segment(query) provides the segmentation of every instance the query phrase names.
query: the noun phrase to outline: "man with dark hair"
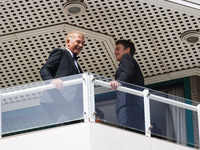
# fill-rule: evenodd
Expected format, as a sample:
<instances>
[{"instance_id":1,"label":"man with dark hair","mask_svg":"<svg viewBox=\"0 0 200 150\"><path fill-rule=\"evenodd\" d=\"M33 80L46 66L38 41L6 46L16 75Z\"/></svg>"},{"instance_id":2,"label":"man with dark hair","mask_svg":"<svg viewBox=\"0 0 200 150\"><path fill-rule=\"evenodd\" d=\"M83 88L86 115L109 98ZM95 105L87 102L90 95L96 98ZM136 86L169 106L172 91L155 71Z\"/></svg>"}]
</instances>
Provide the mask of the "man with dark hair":
<instances>
[{"instance_id":1,"label":"man with dark hair","mask_svg":"<svg viewBox=\"0 0 200 150\"><path fill-rule=\"evenodd\" d=\"M112 89L116 90L120 84L124 84L124 86L129 87L131 86L129 84L125 85L124 83L120 83L120 81L130 83L135 85L144 86L144 78L139 66L135 59L133 57L135 53L135 47L133 43L127 40L119 40L117 41L116 42L116 48L114 53L116 57L117 61L121 62L120 63L115 75L115 81L110 81L110 85ZM126 126L141 130L144 130L144 117L143 98L138 96L118 91L117 93L116 102L116 110L118 121L118 123Z\"/></svg>"}]
</instances>

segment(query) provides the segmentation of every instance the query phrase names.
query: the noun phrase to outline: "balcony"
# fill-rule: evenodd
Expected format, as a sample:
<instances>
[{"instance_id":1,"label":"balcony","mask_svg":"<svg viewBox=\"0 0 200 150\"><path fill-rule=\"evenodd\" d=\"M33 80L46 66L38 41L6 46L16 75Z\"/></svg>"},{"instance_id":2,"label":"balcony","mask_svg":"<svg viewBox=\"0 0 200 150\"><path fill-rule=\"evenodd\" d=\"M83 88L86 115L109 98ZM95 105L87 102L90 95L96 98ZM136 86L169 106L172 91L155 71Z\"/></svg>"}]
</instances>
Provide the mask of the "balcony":
<instances>
[{"instance_id":1,"label":"balcony","mask_svg":"<svg viewBox=\"0 0 200 150\"><path fill-rule=\"evenodd\" d=\"M62 78L63 82L63 88L57 90L54 85L50 84L51 81L40 82L4 89L1 90L1 108L0 123L1 127L0 134L1 138L0 143L0 148L16 148L23 144L26 149L46 148L51 149L63 149L67 147L71 149L110 149L110 148L119 149L125 147L125 149L133 149L133 147L137 149L153 150L164 149L178 149L182 150L195 149L199 149L199 140L200 134L199 130L200 112L200 107L199 103L189 100L159 92L142 87L121 82L121 86L115 91L110 89L109 83L111 79L102 76L85 73L81 74ZM116 97L119 92L128 93L140 99L143 104L144 110L144 129L140 129L119 124L116 114ZM188 133L188 118L186 112L190 114L189 122L192 126L193 130L199 132ZM188 137L192 137L194 142L188 142ZM32 141L34 146L28 143Z\"/></svg>"}]
</instances>

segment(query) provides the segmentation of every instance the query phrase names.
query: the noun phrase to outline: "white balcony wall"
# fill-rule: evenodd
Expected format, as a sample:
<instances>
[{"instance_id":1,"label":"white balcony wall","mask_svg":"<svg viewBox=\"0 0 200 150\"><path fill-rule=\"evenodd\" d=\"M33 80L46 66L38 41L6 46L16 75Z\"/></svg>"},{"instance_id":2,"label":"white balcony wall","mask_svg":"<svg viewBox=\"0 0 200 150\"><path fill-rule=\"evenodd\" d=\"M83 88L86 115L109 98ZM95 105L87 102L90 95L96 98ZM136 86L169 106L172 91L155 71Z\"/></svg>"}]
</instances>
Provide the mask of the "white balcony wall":
<instances>
[{"instance_id":1,"label":"white balcony wall","mask_svg":"<svg viewBox=\"0 0 200 150\"><path fill-rule=\"evenodd\" d=\"M144 136L145 135L135 133L105 125L97 123L92 123L89 122L85 123L80 123L59 127L48 129L41 130L36 132L22 134L1 139L0 142L0 149L3 150L43 150L41 149L48 150L79 150L108 150L112 149L117 150L160 150L196 150L196 149L180 145L166 141L155 138Z\"/></svg>"}]
</instances>

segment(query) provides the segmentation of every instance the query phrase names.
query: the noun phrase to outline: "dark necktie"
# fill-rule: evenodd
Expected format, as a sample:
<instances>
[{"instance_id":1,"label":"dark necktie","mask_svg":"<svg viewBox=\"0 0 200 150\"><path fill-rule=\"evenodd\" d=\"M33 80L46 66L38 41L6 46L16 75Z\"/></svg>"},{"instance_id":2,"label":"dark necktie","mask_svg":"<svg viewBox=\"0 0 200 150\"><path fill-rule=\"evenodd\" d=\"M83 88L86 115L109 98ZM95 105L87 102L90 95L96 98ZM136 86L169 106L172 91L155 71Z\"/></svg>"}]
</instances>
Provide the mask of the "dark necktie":
<instances>
[{"instance_id":1,"label":"dark necktie","mask_svg":"<svg viewBox=\"0 0 200 150\"><path fill-rule=\"evenodd\" d=\"M74 63L77 68L80 74L80 71L77 61L79 57L78 58L75 54L73 58L74 62Z\"/></svg>"},{"instance_id":2,"label":"dark necktie","mask_svg":"<svg viewBox=\"0 0 200 150\"><path fill-rule=\"evenodd\" d=\"M74 58L76 61L80 58L79 57L75 55Z\"/></svg>"}]
</instances>

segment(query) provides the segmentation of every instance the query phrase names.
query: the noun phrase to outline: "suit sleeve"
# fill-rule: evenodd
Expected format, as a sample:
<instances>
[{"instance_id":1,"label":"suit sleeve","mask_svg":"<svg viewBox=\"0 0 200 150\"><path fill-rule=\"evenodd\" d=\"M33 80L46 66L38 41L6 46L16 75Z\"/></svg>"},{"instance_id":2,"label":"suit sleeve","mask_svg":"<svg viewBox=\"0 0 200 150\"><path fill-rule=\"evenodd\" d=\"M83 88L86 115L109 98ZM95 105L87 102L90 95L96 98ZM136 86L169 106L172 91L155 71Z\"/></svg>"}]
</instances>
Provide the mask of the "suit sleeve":
<instances>
[{"instance_id":1,"label":"suit sleeve","mask_svg":"<svg viewBox=\"0 0 200 150\"><path fill-rule=\"evenodd\" d=\"M124 82L128 82L130 83L133 77L134 73L135 66L134 65L132 56L128 54L124 54L122 57L120 64L118 69L120 70L119 73L117 80L124 81Z\"/></svg>"},{"instance_id":2,"label":"suit sleeve","mask_svg":"<svg viewBox=\"0 0 200 150\"><path fill-rule=\"evenodd\" d=\"M47 61L41 69L40 72L40 74L43 80L46 80L53 79L59 66L62 55L62 50L60 49L54 49L50 54L48 59Z\"/></svg>"}]
</instances>

